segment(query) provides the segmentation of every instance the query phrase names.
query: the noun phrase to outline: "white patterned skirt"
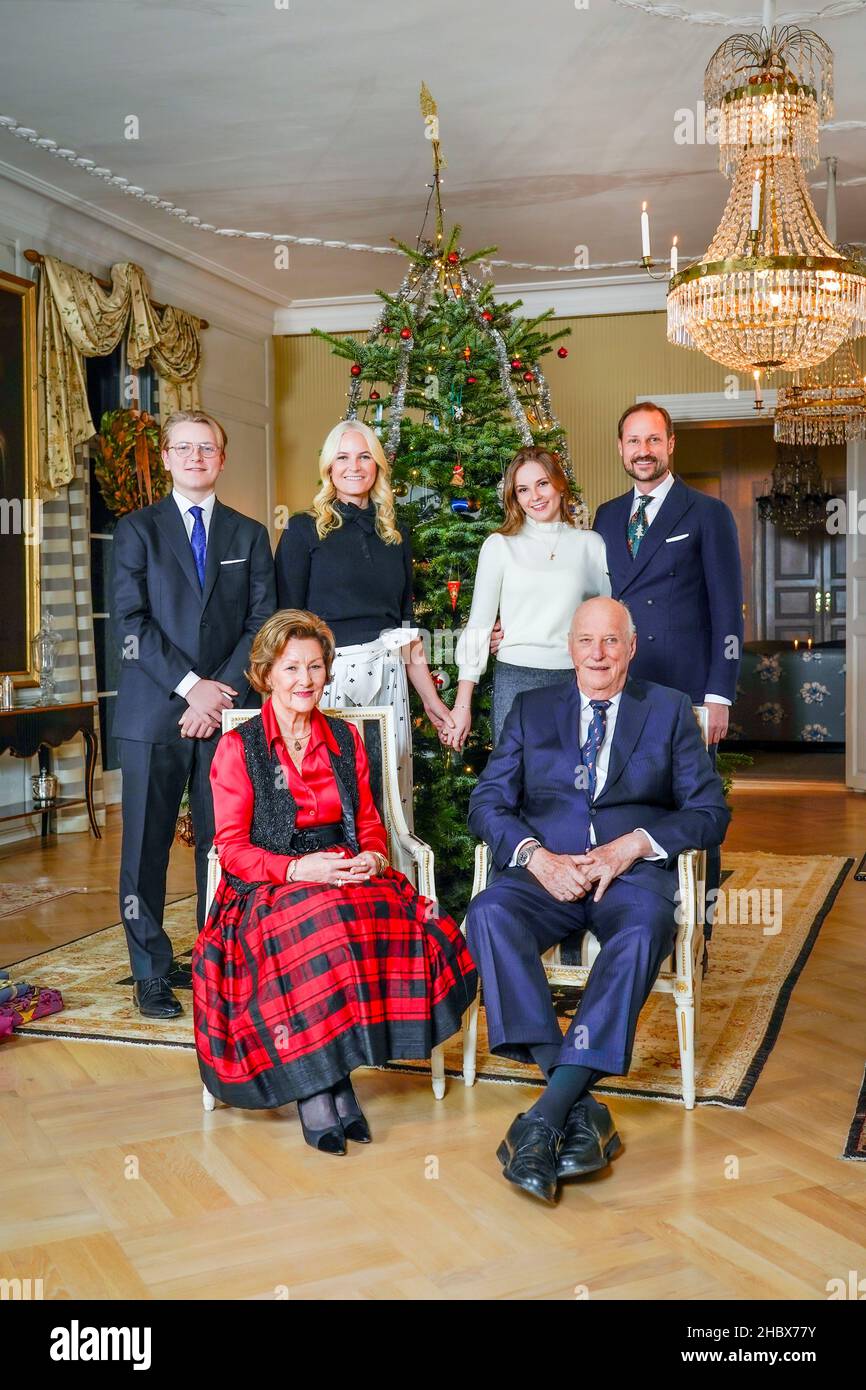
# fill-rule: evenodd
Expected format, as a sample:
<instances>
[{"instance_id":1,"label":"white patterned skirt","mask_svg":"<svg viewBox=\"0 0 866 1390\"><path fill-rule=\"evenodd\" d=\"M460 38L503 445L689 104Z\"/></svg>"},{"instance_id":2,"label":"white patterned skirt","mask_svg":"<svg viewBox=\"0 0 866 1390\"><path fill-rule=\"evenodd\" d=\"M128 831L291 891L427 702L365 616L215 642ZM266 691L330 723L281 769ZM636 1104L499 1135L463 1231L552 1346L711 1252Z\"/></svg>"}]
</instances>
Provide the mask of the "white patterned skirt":
<instances>
[{"instance_id":1,"label":"white patterned skirt","mask_svg":"<svg viewBox=\"0 0 866 1390\"><path fill-rule=\"evenodd\" d=\"M323 708L349 709L353 707L387 706L393 709L396 742L397 779L404 816L410 832L414 827L413 811L412 730L406 669L401 653L402 645L417 635L417 630L392 629L382 633L380 638L366 643L337 647L330 680L323 692L320 703Z\"/></svg>"}]
</instances>

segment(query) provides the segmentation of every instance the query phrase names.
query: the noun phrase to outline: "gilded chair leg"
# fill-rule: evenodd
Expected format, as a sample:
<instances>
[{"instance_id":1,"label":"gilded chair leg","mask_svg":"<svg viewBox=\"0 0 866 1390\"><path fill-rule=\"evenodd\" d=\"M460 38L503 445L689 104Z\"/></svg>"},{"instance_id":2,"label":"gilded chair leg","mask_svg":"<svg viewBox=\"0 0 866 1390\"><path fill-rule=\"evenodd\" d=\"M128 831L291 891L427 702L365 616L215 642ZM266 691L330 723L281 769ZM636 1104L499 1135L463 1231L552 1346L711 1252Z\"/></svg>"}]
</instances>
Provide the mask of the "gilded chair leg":
<instances>
[{"instance_id":1,"label":"gilded chair leg","mask_svg":"<svg viewBox=\"0 0 866 1390\"><path fill-rule=\"evenodd\" d=\"M694 1033L696 1038L700 1027L702 995L703 971L701 967L696 967L694 974L693 988L694 996Z\"/></svg>"},{"instance_id":2,"label":"gilded chair leg","mask_svg":"<svg viewBox=\"0 0 866 1390\"><path fill-rule=\"evenodd\" d=\"M686 1109L691 1111L695 1106L695 1059L694 1052L695 1030L695 1010L694 1001L686 1003L677 1003L676 1011L681 1070L683 1102Z\"/></svg>"},{"instance_id":3,"label":"gilded chair leg","mask_svg":"<svg viewBox=\"0 0 866 1390\"><path fill-rule=\"evenodd\" d=\"M445 1079L445 1068L444 1043L434 1048L431 1054L431 1072L434 1097L438 1100L444 1099L446 1086Z\"/></svg>"},{"instance_id":4,"label":"gilded chair leg","mask_svg":"<svg viewBox=\"0 0 866 1390\"><path fill-rule=\"evenodd\" d=\"M477 992L475 998L464 1016L463 1025L463 1074L464 1084L468 1087L473 1085L476 1079L478 1022L480 1009L480 998Z\"/></svg>"}]
</instances>

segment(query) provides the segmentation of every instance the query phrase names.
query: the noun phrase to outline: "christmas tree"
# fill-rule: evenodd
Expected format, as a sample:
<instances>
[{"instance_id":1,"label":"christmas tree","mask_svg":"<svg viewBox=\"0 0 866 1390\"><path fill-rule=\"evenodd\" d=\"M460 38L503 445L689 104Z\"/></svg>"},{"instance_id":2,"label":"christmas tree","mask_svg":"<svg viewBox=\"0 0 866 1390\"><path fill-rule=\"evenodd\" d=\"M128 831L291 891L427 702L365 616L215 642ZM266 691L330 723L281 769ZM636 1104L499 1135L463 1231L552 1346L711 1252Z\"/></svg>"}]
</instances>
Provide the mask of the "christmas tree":
<instances>
[{"instance_id":1,"label":"christmas tree","mask_svg":"<svg viewBox=\"0 0 866 1390\"><path fill-rule=\"evenodd\" d=\"M491 279L480 283L468 269L493 253L493 247L467 255L459 244L460 227L444 235L438 176L441 160L434 141L434 170L437 218L435 241L419 239L415 248L396 242L410 263L397 294L377 291L383 307L365 340L319 333L337 354L351 362L351 381L344 418L365 420L379 435L392 468L392 484L403 520L411 529L415 576L414 607L434 678L448 704L458 681L453 647L468 617L478 553L484 538L502 524L501 485L506 467L520 446L534 443L556 451L573 484L582 525L589 521L572 477L564 433L552 411L541 360L569 330L547 331L552 310L530 320L519 317L521 302L495 303ZM476 692L472 731L461 753L445 750L421 713L414 718L415 829L435 850L438 897L448 911L461 918L469 896L474 845L466 824L469 795L490 749L490 668Z\"/></svg>"}]
</instances>

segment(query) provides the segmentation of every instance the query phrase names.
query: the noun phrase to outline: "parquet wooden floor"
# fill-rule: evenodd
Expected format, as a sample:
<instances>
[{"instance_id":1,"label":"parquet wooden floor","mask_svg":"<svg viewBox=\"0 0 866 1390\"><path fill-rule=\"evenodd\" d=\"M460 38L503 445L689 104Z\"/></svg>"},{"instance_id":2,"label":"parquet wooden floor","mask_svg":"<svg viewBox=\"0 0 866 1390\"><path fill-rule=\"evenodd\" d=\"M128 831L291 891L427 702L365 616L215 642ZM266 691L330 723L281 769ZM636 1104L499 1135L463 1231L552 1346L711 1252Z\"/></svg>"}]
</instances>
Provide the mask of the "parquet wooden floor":
<instances>
[{"instance_id":1,"label":"parquet wooden floor","mask_svg":"<svg viewBox=\"0 0 866 1390\"><path fill-rule=\"evenodd\" d=\"M196 1062L191 1052L18 1037L0 1048L0 1278L43 1279L44 1298L393 1299L573 1298L583 1292L593 1299L825 1299L827 1280L866 1270L866 1166L839 1161L866 1062L863 977L866 966L866 886L848 877L794 992L778 1043L745 1110L702 1107L688 1114L676 1105L616 1099L613 1109L626 1147L609 1171L565 1188L555 1210L534 1202L503 1182L494 1151L513 1115L532 1101L534 1088L450 1082L445 1101L435 1102L427 1079L372 1071L355 1075L377 1141L341 1159L313 1153L301 1140L294 1107L276 1113L202 1112ZM120 818L113 811L102 843L82 834L0 848L0 877L9 882L56 881L89 889L0 922L0 961L14 961L115 921ZM866 798L831 787L819 792L736 790L729 848L862 855L866 849ZM170 872L170 895L183 896L193 887L192 853L177 847Z\"/></svg>"}]
</instances>

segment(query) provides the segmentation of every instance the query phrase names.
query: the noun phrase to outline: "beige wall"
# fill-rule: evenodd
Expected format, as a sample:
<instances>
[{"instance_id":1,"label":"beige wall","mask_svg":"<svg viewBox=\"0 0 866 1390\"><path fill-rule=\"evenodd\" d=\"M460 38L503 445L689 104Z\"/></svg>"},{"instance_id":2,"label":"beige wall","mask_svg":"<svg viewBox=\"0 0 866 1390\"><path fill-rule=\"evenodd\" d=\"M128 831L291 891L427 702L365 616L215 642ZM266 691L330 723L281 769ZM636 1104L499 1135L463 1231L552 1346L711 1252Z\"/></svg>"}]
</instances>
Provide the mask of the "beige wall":
<instances>
[{"instance_id":1,"label":"beige wall","mask_svg":"<svg viewBox=\"0 0 866 1390\"><path fill-rule=\"evenodd\" d=\"M664 312L560 319L556 324L573 330L565 342L569 355L564 361L551 354L543 363L550 384L553 405L567 433L576 475L591 508L623 490L621 466L615 444L615 426L622 409L638 395L723 391L726 370L697 353L671 347L666 341ZM309 335L275 338L275 468L276 500L294 510L307 506L315 484L317 452L329 428L339 419L349 385L348 363L333 356L327 344Z\"/></svg>"},{"instance_id":2,"label":"beige wall","mask_svg":"<svg viewBox=\"0 0 866 1390\"><path fill-rule=\"evenodd\" d=\"M557 327L570 326L572 333L564 342L570 355L563 361L552 354L544 361L554 408L567 433L576 476L591 509L624 490L622 468L616 449L616 422L624 407L638 396L724 391L728 370L697 352L669 346L665 336L665 313L591 316L557 320ZM333 356L326 342L308 335L275 338L275 499L295 511L307 506L315 488L317 453L329 428L341 417L349 382L348 362ZM858 356L866 366L866 340L860 340ZM752 386L741 378L744 390Z\"/></svg>"}]
</instances>

